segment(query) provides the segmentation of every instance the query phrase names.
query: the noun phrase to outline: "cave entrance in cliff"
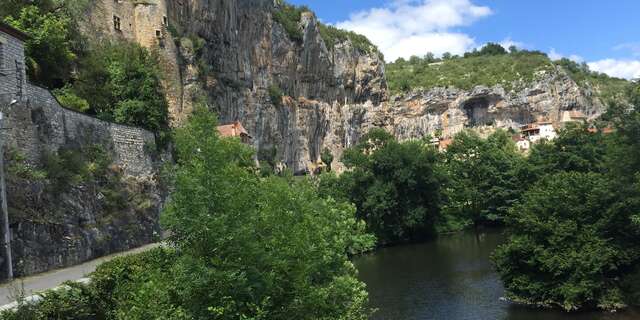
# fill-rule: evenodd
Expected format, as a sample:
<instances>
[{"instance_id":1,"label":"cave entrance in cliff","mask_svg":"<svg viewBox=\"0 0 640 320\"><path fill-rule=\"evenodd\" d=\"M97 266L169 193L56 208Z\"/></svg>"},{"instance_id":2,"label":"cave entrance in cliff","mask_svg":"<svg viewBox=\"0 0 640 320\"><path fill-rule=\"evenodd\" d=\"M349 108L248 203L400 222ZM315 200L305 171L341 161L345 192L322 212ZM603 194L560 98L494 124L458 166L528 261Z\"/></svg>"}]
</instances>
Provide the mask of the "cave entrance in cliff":
<instances>
[{"instance_id":1,"label":"cave entrance in cliff","mask_svg":"<svg viewBox=\"0 0 640 320\"><path fill-rule=\"evenodd\" d=\"M491 105L495 104L495 99L488 97L479 97L470 99L463 104L463 109L468 119L468 126L492 125L494 120L489 114L488 110Z\"/></svg>"}]
</instances>

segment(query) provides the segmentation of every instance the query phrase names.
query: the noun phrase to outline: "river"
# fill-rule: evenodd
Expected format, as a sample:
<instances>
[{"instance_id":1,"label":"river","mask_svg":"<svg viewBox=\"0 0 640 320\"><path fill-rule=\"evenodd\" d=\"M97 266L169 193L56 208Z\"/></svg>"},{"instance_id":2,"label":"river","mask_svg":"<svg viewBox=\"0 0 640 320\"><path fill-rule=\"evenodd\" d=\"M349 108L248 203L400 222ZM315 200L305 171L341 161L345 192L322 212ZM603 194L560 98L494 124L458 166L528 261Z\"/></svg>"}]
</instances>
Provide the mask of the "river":
<instances>
[{"instance_id":1,"label":"river","mask_svg":"<svg viewBox=\"0 0 640 320\"><path fill-rule=\"evenodd\" d=\"M378 309L373 318L375 320L424 320L428 319L465 320L600 320L623 320L640 319L640 311L629 311L612 314L596 312L573 314L568 314L558 311L541 310L517 306L501 300L504 290L498 276L495 272L489 258L491 253L505 238L497 231L489 231L478 234L471 232L442 236L438 239L427 243L384 248L371 254L358 257L354 262L359 271L359 276L367 285L372 306Z\"/></svg>"}]
</instances>

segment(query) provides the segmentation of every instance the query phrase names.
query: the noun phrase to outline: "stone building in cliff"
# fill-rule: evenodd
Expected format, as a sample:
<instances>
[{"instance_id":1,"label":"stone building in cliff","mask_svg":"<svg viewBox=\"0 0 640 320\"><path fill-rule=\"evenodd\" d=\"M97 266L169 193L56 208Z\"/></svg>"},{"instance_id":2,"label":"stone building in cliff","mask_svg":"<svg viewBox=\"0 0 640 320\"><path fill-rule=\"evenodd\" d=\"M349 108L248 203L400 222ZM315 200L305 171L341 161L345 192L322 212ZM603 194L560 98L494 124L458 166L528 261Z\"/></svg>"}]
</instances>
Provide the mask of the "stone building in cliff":
<instances>
[{"instance_id":1,"label":"stone building in cliff","mask_svg":"<svg viewBox=\"0 0 640 320\"><path fill-rule=\"evenodd\" d=\"M188 116L192 99L184 97L184 86L179 63L179 50L175 43L172 35L169 31L169 20L166 0L147 0L143 1L125 0L97 0L90 8L89 17L83 24L84 34L101 37L108 40L125 41L133 42L158 54L160 65L163 75L162 84L169 107L172 125L177 126Z\"/></svg>"}]
</instances>

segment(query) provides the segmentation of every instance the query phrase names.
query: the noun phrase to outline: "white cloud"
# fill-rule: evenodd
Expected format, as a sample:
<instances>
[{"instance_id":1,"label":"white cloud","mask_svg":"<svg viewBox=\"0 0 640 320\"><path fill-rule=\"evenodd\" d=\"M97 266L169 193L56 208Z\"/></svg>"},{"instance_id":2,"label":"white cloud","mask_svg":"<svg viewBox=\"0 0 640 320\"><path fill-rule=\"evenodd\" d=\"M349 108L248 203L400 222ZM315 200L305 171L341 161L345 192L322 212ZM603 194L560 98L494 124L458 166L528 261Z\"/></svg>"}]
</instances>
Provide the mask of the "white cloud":
<instances>
[{"instance_id":1,"label":"white cloud","mask_svg":"<svg viewBox=\"0 0 640 320\"><path fill-rule=\"evenodd\" d=\"M551 48L550 53L549 51L548 55L551 60L558 60L563 58L567 58L574 61L579 63L584 62L584 58L580 56L575 54L567 56L563 54L556 51L555 48Z\"/></svg>"},{"instance_id":2,"label":"white cloud","mask_svg":"<svg viewBox=\"0 0 640 320\"><path fill-rule=\"evenodd\" d=\"M349 20L337 23L337 27L353 31L367 36L385 55L388 61L393 61L400 57L408 58L413 55L421 56L429 52L439 55L445 52L450 52L454 54L461 54L477 46L474 39L464 33L453 31L452 28L470 25L477 20L492 14L491 8L475 5L469 0L394 0L389 6L382 8L374 8L351 15Z\"/></svg>"},{"instance_id":3,"label":"white cloud","mask_svg":"<svg viewBox=\"0 0 640 320\"><path fill-rule=\"evenodd\" d=\"M621 50L625 50L630 51L632 55L636 57L640 57L640 42L631 42L629 43L625 43L618 45L614 47L614 50L620 51Z\"/></svg>"},{"instance_id":4,"label":"white cloud","mask_svg":"<svg viewBox=\"0 0 640 320\"><path fill-rule=\"evenodd\" d=\"M607 59L597 61L588 63L589 68L592 70L608 74L610 76L628 79L635 79L640 78L640 61L636 60L627 60Z\"/></svg>"}]
</instances>

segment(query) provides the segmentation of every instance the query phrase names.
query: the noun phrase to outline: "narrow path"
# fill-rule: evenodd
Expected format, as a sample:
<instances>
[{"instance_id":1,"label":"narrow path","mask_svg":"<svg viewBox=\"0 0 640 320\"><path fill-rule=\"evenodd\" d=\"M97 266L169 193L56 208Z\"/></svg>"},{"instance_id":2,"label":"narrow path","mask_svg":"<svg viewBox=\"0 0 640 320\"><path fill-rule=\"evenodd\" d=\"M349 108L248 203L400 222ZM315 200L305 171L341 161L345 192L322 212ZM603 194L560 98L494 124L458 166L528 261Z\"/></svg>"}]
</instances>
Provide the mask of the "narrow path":
<instances>
[{"instance_id":1,"label":"narrow path","mask_svg":"<svg viewBox=\"0 0 640 320\"><path fill-rule=\"evenodd\" d=\"M116 257L143 252L161 245L156 243L119 253L95 259L82 264L31 276L14 280L14 281L0 285L0 307L15 301L18 296L27 297L37 293L51 289L56 287L67 281L76 281L82 279L95 270L97 266Z\"/></svg>"}]
</instances>

